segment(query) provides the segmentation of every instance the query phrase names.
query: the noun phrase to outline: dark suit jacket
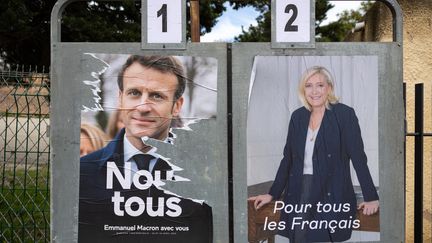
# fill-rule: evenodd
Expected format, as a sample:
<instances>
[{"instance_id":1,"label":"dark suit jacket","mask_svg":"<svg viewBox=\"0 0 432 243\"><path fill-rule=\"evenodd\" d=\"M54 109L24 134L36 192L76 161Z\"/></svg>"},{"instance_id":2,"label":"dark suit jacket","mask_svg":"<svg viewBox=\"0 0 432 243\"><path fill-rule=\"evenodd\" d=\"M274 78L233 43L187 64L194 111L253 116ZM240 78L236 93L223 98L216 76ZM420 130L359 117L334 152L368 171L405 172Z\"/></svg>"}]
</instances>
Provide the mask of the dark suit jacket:
<instances>
[{"instance_id":1,"label":"dark suit jacket","mask_svg":"<svg viewBox=\"0 0 432 243\"><path fill-rule=\"evenodd\" d=\"M113 189L106 189L107 162L115 162L120 171L124 174L123 144L124 128L107 146L95 152L81 158L80 165L79 231L79 242L86 242L177 242L212 242L212 210L206 203L201 204L188 199L181 198L178 204L183 211L179 217L169 217L165 213L168 209L166 203L168 199L175 196L168 194L164 191L153 186L145 190L139 190L133 186L129 189L123 189L118 181L114 178ZM112 199L114 192L119 192L125 201L133 197L139 197L146 203L145 212L139 216L134 217L127 214L120 216L115 215ZM106 230L105 225L114 226L146 226L159 227L159 230L116 230ZM153 211L157 211L159 207L164 207L164 215L153 217L147 214L149 205L147 199L151 197ZM167 162L159 159L152 170L166 171L171 169ZM167 232L160 229L163 227L181 227L185 231L177 230ZM132 208L136 210L138 206L132 204ZM124 201L121 205L121 209L124 210ZM159 200L163 200L164 203L160 204Z\"/></svg>"},{"instance_id":2,"label":"dark suit jacket","mask_svg":"<svg viewBox=\"0 0 432 243\"><path fill-rule=\"evenodd\" d=\"M345 213L336 212L324 213L314 213L313 218L320 220L349 220L355 219L356 199L350 173L350 160L351 160L359 180L365 201L378 200L378 196L367 165L367 159L364 149L358 120L353 109L343 104L331 105L330 109L326 109L316 140L313 155L313 184L309 199L312 206L318 202L336 204L350 203L350 211ZM284 191L283 199L284 203L294 204L299 203L301 194L304 160L305 145L310 115L310 111L303 107L293 112L290 121L286 143L284 150L284 156L281 162L274 182L269 193L275 200L280 199ZM337 229L333 234L326 230L314 230L307 231L306 237L308 241L339 241L348 240L351 236L351 229ZM287 214L282 212L281 219L287 223L287 230L281 231L279 233L292 239L291 223L296 214Z\"/></svg>"}]
</instances>

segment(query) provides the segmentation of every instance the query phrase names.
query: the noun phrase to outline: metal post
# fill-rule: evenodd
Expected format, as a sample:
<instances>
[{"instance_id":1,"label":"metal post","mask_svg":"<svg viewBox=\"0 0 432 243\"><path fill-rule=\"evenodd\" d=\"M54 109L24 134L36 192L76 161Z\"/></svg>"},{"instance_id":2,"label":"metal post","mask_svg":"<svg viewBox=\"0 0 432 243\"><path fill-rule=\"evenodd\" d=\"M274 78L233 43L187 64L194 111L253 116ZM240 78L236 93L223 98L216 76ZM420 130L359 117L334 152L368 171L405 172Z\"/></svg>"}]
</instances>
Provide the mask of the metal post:
<instances>
[{"instance_id":1,"label":"metal post","mask_svg":"<svg viewBox=\"0 0 432 243\"><path fill-rule=\"evenodd\" d=\"M404 154L406 154L406 136L408 136L407 120L406 117L406 84L404 81L403 86L403 96L404 114L404 131L405 135L404 142ZM406 169L406 157L405 155L404 163Z\"/></svg>"},{"instance_id":2,"label":"metal post","mask_svg":"<svg viewBox=\"0 0 432 243\"><path fill-rule=\"evenodd\" d=\"M227 46L227 69L228 73L227 78L228 86L227 93L228 129L228 135L227 133L228 141L228 179L229 201L229 235L230 243L234 242L234 195L233 172L233 127L232 120L233 110L232 87L232 45L230 42Z\"/></svg>"},{"instance_id":3,"label":"metal post","mask_svg":"<svg viewBox=\"0 0 432 243\"><path fill-rule=\"evenodd\" d=\"M415 146L415 172L414 176L415 180L414 197L414 242L423 242L423 143L424 139L423 120L423 94L424 96L423 84L416 84L415 87Z\"/></svg>"},{"instance_id":4,"label":"metal post","mask_svg":"<svg viewBox=\"0 0 432 243\"><path fill-rule=\"evenodd\" d=\"M190 6L191 24L191 38L192 42L200 42L200 12L199 14L200 9L199 4L199 0L191 0L190 2Z\"/></svg>"}]
</instances>

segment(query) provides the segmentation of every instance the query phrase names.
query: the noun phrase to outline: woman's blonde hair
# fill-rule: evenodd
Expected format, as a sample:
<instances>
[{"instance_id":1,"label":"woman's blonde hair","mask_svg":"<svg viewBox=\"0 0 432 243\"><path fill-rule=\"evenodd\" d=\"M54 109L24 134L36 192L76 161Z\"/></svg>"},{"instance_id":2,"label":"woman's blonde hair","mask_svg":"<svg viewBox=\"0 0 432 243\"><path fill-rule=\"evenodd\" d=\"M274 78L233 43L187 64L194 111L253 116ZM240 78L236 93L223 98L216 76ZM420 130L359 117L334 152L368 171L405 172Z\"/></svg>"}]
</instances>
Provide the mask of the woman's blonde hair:
<instances>
[{"instance_id":1,"label":"woman's blonde hair","mask_svg":"<svg viewBox=\"0 0 432 243\"><path fill-rule=\"evenodd\" d=\"M300 83L298 87L298 91L299 97L306 109L311 110L311 107L307 100L305 96L305 87L306 83L310 78L316 74L321 74L325 79L327 83L330 87L330 90L325 105L327 109L330 109L330 104L334 104L338 103L338 98L335 96L334 91L334 83L332 77L332 76L329 71L325 68L321 66L313 66L305 71L301 79Z\"/></svg>"},{"instance_id":2,"label":"woman's blonde hair","mask_svg":"<svg viewBox=\"0 0 432 243\"><path fill-rule=\"evenodd\" d=\"M111 139L115 137L116 136L120 129L118 126L118 122L122 122L121 114L120 110L115 110L110 116L108 122L108 124L106 128L106 131L108 135Z\"/></svg>"},{"instance_id":3,"label":"woman's blonde hair","mask_svg":"<svg viewBox=\"0 0 432 243\"><path fill-rule=\"evenodd\" d=\"M98 150L104 147L107 143L109 139L108 137L100 128L93 125L88 124L84 123L85 124L81 124L81 127L80 132L84 134L90 139L90 143L91 143L94 149L94 151Z\"/></svg>"}]
</instances>

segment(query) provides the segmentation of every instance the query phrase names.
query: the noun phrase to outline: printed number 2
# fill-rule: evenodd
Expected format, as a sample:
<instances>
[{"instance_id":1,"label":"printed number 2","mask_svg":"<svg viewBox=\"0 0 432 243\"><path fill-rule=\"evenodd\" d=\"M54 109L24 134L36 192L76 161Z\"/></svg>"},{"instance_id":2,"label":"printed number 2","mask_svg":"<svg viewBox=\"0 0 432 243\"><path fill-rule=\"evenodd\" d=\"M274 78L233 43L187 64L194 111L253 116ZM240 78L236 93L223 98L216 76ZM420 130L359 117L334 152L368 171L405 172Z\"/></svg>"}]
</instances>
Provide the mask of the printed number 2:
<instances>
[{"instance_id":1,"label":"printed number 2","mask_svg":"<svg viewBox=\"0 0 432 243\"><path fill-rule=\"evenodd\" d=\"M160 17L162 14L162 32L167 32L167 4L163 4L160 10L157 11L157 17Z\"/></svg>"},{"instance_id":2,"label":"printed number 2","mask_svg":"<svg viewBox=\"0 0 432 243\"><path fill-rule=\"evenodd\" d=\"M298 14L298 10L296 6L297 5L292 4L288 4L285 9L285 13L289 13L292 9L293 13L292 15L285 26L284 32L294 32L298 31L298 26L296 25L292 25L292 24L295 20L296 19Z\"/></svg>"}]
</instances>

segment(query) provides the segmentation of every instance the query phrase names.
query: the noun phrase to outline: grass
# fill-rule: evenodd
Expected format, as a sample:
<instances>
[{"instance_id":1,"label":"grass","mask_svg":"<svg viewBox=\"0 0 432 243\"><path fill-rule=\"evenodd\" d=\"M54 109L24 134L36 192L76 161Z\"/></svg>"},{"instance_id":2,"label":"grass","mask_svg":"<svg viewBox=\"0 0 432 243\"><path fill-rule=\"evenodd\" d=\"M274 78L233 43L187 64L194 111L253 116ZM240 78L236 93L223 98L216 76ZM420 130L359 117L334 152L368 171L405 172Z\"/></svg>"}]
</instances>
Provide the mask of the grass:
<instances>
[{"instance_id":1,"label":"grass","mask_svg":"<svg viewBox=\"0 0 432 243\"><path fill-rule=\"evenodd\" d=\"M48 174L49 176L48 165L38 170L26 170L22 168L18 168L0 167L0 187L0 242L47 242L49 238L49 218L50 214L49 201Z\"/></svg>"}]
</instances>

